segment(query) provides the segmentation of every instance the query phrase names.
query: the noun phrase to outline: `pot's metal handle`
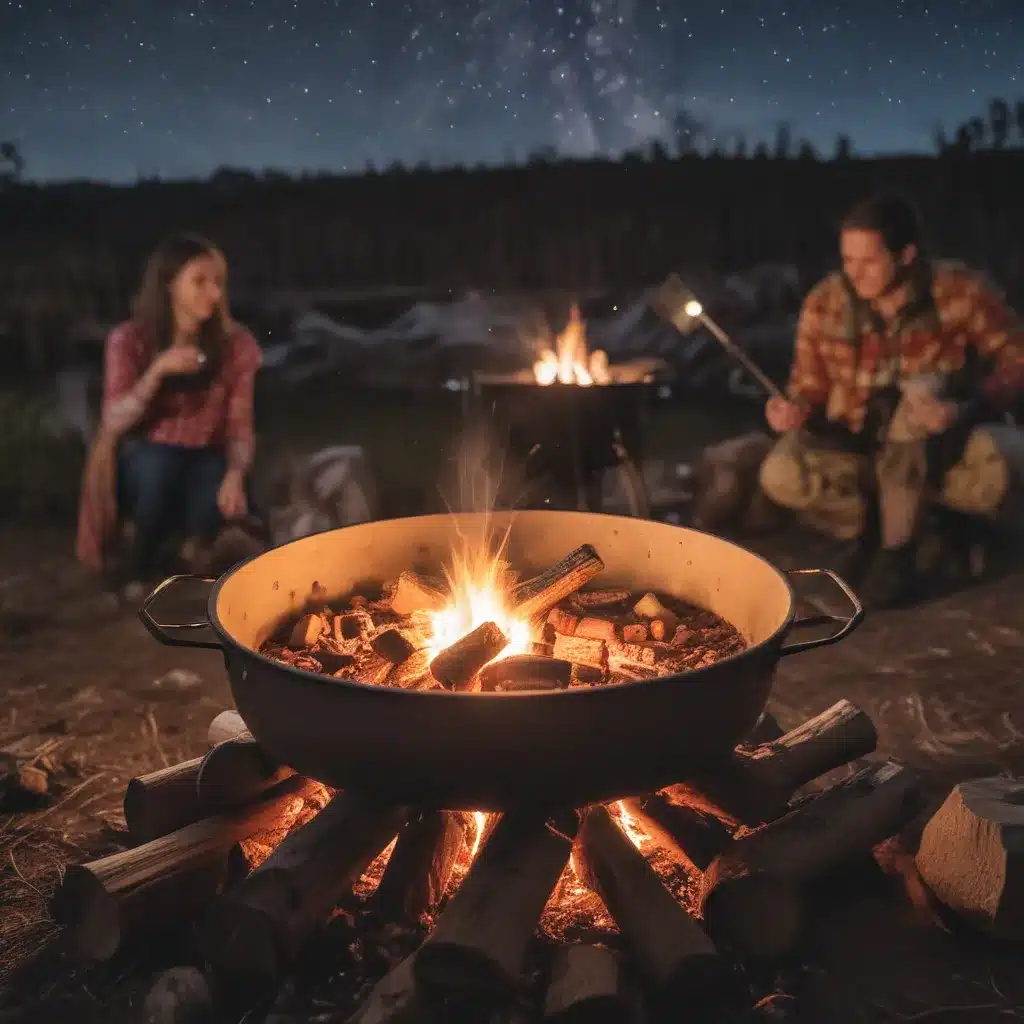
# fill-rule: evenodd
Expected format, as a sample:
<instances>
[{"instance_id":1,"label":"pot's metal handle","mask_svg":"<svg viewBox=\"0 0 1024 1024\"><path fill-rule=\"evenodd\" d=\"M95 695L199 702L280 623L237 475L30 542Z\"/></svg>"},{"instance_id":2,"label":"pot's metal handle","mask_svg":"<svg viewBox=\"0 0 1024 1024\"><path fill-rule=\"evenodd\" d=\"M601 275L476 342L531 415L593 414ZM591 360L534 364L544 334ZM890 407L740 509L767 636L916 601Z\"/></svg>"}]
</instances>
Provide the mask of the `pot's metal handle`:
<instances>
[{"instance_id":1,"label":"pot's metal handle","mask_svg":"<svg viewBox=\"0 0 1024 1024\"><path fill-rule=\"evenodd\" d=\"M149 610L154 601L163 593L179 583L186 581L211 584L216 582L216 578L191 574L181 574L168 577L154 588L142 603L138 613L140 619L145 628L159 643L168 646L221 650L221 644L214 641L193 639L175 634L179 633L211 628L208 620L184 623L158 623Z\"/></svg>"},{"instance_id":2,"label":"pot's metal handle","mask_svg":"<svg viewBox=\"0 0 1024 1024\"><path fill-rule=\"evenodd\" d=\"M807 627L835 623L843 623L835 632L824 637L784 644L780 650L780 657L803 652L837 643L854 631L861 623L865 614L863 606L851 588L833 571L826 569L800 569L788 571L787 575L824 575L835 584L852 607L853 611L849 617L823 614L796 620L790 628Z\"/></svg>"}]
</instances>

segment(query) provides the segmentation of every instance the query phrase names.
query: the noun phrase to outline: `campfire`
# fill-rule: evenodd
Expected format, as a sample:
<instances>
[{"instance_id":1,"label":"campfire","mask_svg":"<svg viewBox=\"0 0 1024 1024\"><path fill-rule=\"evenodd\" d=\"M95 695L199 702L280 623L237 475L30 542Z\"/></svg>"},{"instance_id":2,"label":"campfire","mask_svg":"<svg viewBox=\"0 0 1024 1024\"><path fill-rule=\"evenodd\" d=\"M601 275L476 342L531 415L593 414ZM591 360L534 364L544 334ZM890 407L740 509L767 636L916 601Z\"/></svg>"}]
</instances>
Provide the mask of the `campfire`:
<instances>
[{"instance_id":1,"label":"campfire","mask_svg":"<svg viewBox=\"0 0 1024 1024\"><path fill-rule=\"evenodd\" d=\"M619 588L583 589L601 574L605 566L594 546L583 544L545 572L524 581L501 556L501 544L496 551L466 547L440 577L431 577L408 570L375 591L351 594L343 607L321 607L285 624L260 649L269 658L306 670L369 684L421 690L444 689L465 692L521 692L628 683L703 667L745 648L736 629L717 615L665 595Z\"/></svg>"},{"instance_id":2,"label":"campfire","mask_svg":"<svg viewBox=\"0 0 1024 1024\"><path fill-rule=\"evenodd\" d=\"M533 364L533 373L537 384L545 386L557 383L580 386L607 385L612 382L607 355L602 349L588 353L585 327L578 305L574 303L571 308L569 320L565 328L556 338L553 347L543 347L539 359Z\"/></svg>"},{"instance_id":3,"label":"campfire","mask_svg":"<svg viewBox=\"0 0 1024 1024\"><path fill-rule=\"evenodd\" d=\"M901 828L916 809L914 777L895 761L869 763L836 784L814 779L873 750L877 735L867 715L843 701L784 736L770 716L716 771L643 797L560 812L511 809L502 814L384 806L355 792L335 792L276 763L256 743L235 711L224 712L211 723L207 755L131 781L125 799L125 817L136 847L92 863L69 867L54 898L53 909L78 955L101 961L150 930L198 920L207 975L192 967L173 967L157 978L145 1007L152 1019L185 1020L217 998L234 1010L300 998L284 982L300 965L332 958L330 1004L320 989L312 1006L334 1005L332 1019L371 1024L427 1019L442 1004L456 1020L567 1020L601 1011L625 1021L637 1001L645 998L659 1020L676 1020L681 1006L713 1000L728 1008L749 997L729 964L771 961L793 950L821 893L813 884L833 875Z\"/></svg>"}]
</instances>

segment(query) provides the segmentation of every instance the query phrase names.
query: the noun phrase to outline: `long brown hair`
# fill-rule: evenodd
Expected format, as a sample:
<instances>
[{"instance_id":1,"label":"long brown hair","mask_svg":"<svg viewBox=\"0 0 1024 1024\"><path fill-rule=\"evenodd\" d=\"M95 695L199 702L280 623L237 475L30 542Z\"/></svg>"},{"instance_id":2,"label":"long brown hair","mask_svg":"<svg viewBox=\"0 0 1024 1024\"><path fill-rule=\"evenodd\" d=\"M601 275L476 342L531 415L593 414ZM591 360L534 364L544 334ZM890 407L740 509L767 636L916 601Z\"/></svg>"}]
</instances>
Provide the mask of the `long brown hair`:
<instances>
[{"instance_id":1,"label":"long brown hair","mask_svg":"<svg viewBox=\"0 0 1024 1024\"><path fill-rule=\"evenodd\" d=\"M222 252L210 241L195 234L177 233L162 239L149 257L140 288L132 303L132 318L141 333L152 356L168 348L173 343L174 319L170 291L171 284L186 264L199 257L210 257L217 263L223 289L220 301L212 316L200 326L196 344L206 355L207 361L202 372L175 380L172 386L188 390L208 386L219 370L225 357L234 325L230 317L227 296L227 262Z\"/></svg>"}]
</instances>

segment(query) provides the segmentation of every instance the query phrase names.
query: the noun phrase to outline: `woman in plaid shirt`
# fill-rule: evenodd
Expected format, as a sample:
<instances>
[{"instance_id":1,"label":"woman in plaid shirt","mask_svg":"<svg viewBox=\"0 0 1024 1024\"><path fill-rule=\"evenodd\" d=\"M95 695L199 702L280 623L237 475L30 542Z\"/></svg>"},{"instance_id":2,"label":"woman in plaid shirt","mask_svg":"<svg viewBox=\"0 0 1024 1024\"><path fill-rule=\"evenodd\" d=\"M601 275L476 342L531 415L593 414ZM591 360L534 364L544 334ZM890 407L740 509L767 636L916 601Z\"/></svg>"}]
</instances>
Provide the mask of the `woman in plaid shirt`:
<instances>
[{"instance_id":1,"label":"woman in plaid shirt","mask_svg":"<svg viewBox=\"0 0 1024 1024\"><path fill-rule=\"evenodd\" d=\"M76 549L79 560L99 571L109 567L108 556L118 521L131 524L132 542L129 580L146 580L154 572L158 549L174 535L186 538L185 548L215 536L225 522L245 516L249 508L248 476L253 456L253 397L255 376L262 363L261 350L251 334L228 316L225 258L211 243L190 235L177 235L162 241L149 260L130 320L113 329L106 341L101 422L84 475Z\"/></svg>"},{"instance_id":2,"label":"woman in plaid shirt","mask_svg":"<svg viewBox=\"0 0 1024 1024\"><path fill-rule=\"evenodd\" d=\"M939 505L979 522L1004 523L1015 518L1024 477L1024 433L1007 419L1024 393L1024 332L1014 313L985 278L958 264L933 263L924 252L920 222L914 206L898 195L884 195L859 204L839 225L843 267L811 290L801 312L787 399L772 398L766 408L767 423L782 436L760 469L761 490L777 504L798 511L809 524L839 539L856 541L854 562L864 571L864 598L877 606L900 604L918 596L917 541L926 510Z\"/></svg>"}]
</instances>

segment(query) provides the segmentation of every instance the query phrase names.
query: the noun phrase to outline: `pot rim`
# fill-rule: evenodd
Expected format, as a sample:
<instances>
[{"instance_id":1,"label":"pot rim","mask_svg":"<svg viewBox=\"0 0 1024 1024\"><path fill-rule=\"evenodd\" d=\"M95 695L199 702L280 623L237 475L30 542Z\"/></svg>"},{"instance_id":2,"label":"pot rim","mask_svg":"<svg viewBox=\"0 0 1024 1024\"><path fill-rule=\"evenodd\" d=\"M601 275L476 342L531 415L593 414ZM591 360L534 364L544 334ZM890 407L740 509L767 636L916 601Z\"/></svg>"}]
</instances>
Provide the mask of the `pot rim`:
<instances>
[{"instance_id":1,"label":"pot rim","mask_svg":"<svg viewBox=\"0 0 1024 1024\"><path fill-rule=\"evenodd\" d=\"M577 699L603 692L619 693L685 679L704 679L709 672L721 670L725 665L780 645L794 623L796 600L792 586L786 574L762 557L735 543L707 532L687 527L658 523L704 536L738 550L759 561L778 577L786 589L789 605L784 621L770 636L755 644L703 667L648 679L545 691L458 692L441 689L423 690L406 690L328 676L284 664L238 642L223 628L216 610L217 601L222 588L235 573L269 552L262 552L247 558L216 579L207 600L207 618L210 626L221 642L222 649L226 647L254 658L272 668L304 681L364 692L375 692L382 696L427 699L471 700L550 699ZM429 516L394 517L373 522L398 522L427 518L450 517L451 513L434 513ZM367 524L353 524L320 533L335 535ZM588 515L636 521L631 518L590 511ZM271 549L277 551L299 543L308 538L298 538ZM557 510L527 510L533 512L560 514Z\"/></svg>"}]
</instances>

